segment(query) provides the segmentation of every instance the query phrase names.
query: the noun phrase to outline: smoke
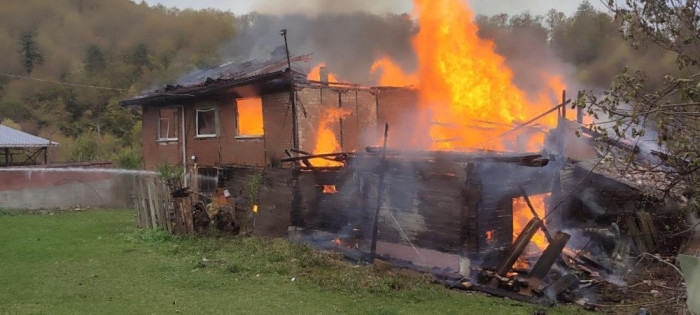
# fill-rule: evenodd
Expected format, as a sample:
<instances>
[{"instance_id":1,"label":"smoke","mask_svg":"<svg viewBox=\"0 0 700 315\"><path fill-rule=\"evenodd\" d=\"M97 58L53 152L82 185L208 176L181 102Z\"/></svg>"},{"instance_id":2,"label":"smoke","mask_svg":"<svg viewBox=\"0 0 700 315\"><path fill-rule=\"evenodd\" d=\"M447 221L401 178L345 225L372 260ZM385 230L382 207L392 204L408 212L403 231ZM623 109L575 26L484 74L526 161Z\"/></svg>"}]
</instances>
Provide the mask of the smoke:
<instances>
[{"instance_id":1,"label":"smoke","mask_svg":"<svg viewBox=\"0 0 700 315\"><path fill-rule=\"evenodd\" d=\"M226 60L241 61L253 59L268 59L272 55L279 58L284 56L284 43L279 31L287 28L290 54L295 55L313 54L310 67L319 62L325 62L330 72L337 74L341 81L370 84L369 69L376 58L382 55L389 55L410 68L414 58L409 40L416 29L408 15L386 14L380 15L364 12L340 13L336 10L316 16L298 14L276 15L253 13L240 17L236 20L238 33L233 41L224 45L221 49L222 58ZM320 6L319 10L326 6Z\"/></svg>"},{"instance_id":2,"label":"smoke","mask_svg":"<svg viewBox=\"0 0 700 315\"><path fill-rule=\"evenodd\" d=\"M375 1L377 0L355 0L351 1L335 0L300 0L294 1L294 5L288 5L291 3L286 0L265 0L257 3L253 9L258 12L277 15L298 14L303 14L309 16L316 16L326 14L341 14L359 12L382 13L396 13L409 12L412 5L411 0Z\"/></svg>"}]
</instances>

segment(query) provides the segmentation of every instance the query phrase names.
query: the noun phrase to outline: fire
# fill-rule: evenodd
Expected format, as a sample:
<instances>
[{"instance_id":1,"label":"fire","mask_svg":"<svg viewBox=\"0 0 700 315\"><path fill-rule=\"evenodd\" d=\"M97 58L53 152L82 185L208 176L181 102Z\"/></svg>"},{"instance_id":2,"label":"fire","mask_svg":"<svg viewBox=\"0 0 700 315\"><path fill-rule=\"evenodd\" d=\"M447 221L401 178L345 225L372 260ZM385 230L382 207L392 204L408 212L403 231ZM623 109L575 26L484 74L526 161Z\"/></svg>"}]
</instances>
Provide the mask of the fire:
<instances>
[{"instance_id":1,"label":"fire","mask_svg":"<svg viewBox=\"0 0 700 315\"><path fill-rule=\"evenodd\" d=\"M320 81L320 70L322 67L326 67L326 63L322 62L314 66L308 74L307 76L307 80ZM331 73L328 73L328 82L331 83L335 83L340 82L335 74Z\"/></svg>"},{"instance_id":2,"label":"fire","mask_svg":"<svg viewBox=\"0 0 700 315\"><path fill-rule=\"evenodd\" d=\"M238 115L238 135L264 135L263 126L263 121L262 102L261 98L257 97L255 98L248 98L236 100Z\"/></svg>"},{"instance_id":3,"label":"fire","mask_svg":"<svg viewBox=\"0 0 700 315\"><path fill-rule=\"evenodd\" d=\"M487 241L491 241L493 238L493 232L495 231L491 230L486 231L486 235L485 233L486 239Z\"/></svg>"},{"instance_id":4,"label":"fire","mask_svg":"<svg viewBox=\"0 0 700 315\"><path fill-rule=\"evenodd\" d=\"M341 239L339 238L335 238L337 239L332 240L332 244L333 243L338 246L341 246L343 243Z\"/></svg>"},{"instance_id":5,"label":"fire","mask_svg":"<svg viewBox=\"0 0 700 315\"><path fill-rule=\"evenodd\" d=\"M513 240L515 240L519 234L531 219L534 217L526 202L523 197L518 198L514 198L512 203L513 209ZM551 193L529 196L529 198L539 217L544 219L545 215L545 200ZM531 243L535 245L538 251L544 250L548 244L546 237L543 231L539 230L532 238Z\"/></svg>"},{"instance_id":6,"label":"fire","mask_svg":"<svg viewBox=\"0 0 700 315\"><path fill-rule=\"evenodd\" d=\"M370 70L371 73L376 73L381 72L381 75L378 84L384 86L410 86L417 85L418 81L418 76L415 74L405 74L401 68L397 65L388 57L384 56L373 63Z\"/></svg>"},{"instance_id":7,"label":"fire","mask_svg":"<svg viewBox=\"0 0 700 315\"><path fill-rule=\"evenodd\" d=\"M254 204L252 208L252 212L255 213L259 212L258 211L258 205Z\"/></svg>"},{"instance_id":8,"label":"fire","mask_svg":"<svg viewBox=\"0 0 700 315\"><path fill-rule=\"evenodd\" d=\"M323 185L323 193L326 194L334 194L338 192L335 185Z\"/></svg>"},{"instance_id":9,"label":"fire","mask_svg":"<svg viewBox=\"0 0 700 315\"><path fill-rule=\"evenodd\" d=\"M331 127L333 123L337 123L343 118L350 114L350 110L339 108L326 108L321 115L317 129L316 142L313 152L313 154L321 154L338 152L342 151L342 148L338 141L336 134ZM337 162L328 160L326 159L318 158L311 160L313 166L322 167L343 166L343 162Z\"/></svg>"},{"instance_id":10,"label":"fire","mask_svg":"<svg viewBox=\"0 0 700 315\"><path fill-rule=\"evenodd\" d=\"M554 91L545 91L531 98L513 84L513 72L506 66L504 57L496 54L493 41L478 38L477 33L478 29L473 20L473 13L461 0L414 0L414 14L418 20L420 30L411 41L418 60L417 73L405 75L390 59L383 57L376 61L371 70L383 69L380 84L399 86L417 82L419 96L420 122L415 139L422 139L426 131L430 137L430 143L417 144L435 150L467 151L474 148L487 149L503 149L496 136L510 129L507 125L497 125L487 130L475 130L467 125L470 121L479 120L510 124L525 121L556 105L564 82L558 77L543 72L542 77ZM542 146L541 136L535 143L528 142L528 149L533 150ZM550 126L556 124L556 117L540 121Z\"/></svg>"}]
</instances>

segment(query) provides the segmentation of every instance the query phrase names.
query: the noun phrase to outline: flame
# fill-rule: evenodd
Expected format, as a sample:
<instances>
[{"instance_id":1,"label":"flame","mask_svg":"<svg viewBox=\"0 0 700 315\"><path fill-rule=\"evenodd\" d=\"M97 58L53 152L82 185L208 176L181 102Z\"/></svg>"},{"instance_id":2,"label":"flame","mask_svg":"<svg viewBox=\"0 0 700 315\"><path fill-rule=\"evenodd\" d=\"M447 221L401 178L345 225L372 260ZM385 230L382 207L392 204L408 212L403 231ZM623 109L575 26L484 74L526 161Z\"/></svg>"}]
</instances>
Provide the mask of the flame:
<instances>
[{"instance_id":1,"label":"flame","mask_svg":"<svg viewBox=\"0 0 700 315\"><path fill-rule=\"evenodd\" d=\"M534 216L532 213L523 197L513 198L513 240L515 240L519 234L527 224ZM551 193L529 196L529 198L539 217L544 219L545 213L545 199L552 194ZM537 251L541 251L545 249L548 243L543 231L539 230L533 237L531 241L536 247Z\"/></svg>"},{"instance_id":2,"label":"flame","mask_svg":"<svg viewBox=\"0 0 700 315\"><path fill-rule=\"evenodd\" d=\"M419 32L411 39L418 61L417 73L405 74L386 57L379 58L372 67L373 71L380 68L384 70L379 82L384 85L400 86L417 81L419 97L420 120L415 129L417 133L413 138L421 142L412 144L436 150L468 151L474 148L485 149L505 149L496 136L512 128L504 125L494 125L492 129L476 130L467 126L471 121L478 120L510 124L526 121L558 104L558 96L564 84L560 77L543 72L542 77L548 84L548 90L530 97L513 84L513 72L506 66L504 57L496 54L493 41L478 38L477 33L478 29L473 20L474 13L460 0L414 0L414 15L418 18ZM527 143L527 150L535 150L543 145L543 136ZM552 127L557 122L554 114L540 122ZM429 141L422 140L427 132L430 137Z\"/></svg>"},{"instance_id":3,"label":"flame","mask_svg":"<svg viewBox=\"0 0 700 315\"><path fill-rule=\"evenodd\" d=\"M252 212L255 213L259 212L258 211L258 205L254 204L252 208Z\"/></svg>"},{"instance_id":4,"label":"flame","mask_svg":"<svg viewBox=\"0 0 700 315\"><path fill-rule=\"evenodd\" d=\"M382 58L375 60L371 67L370 71L372 74L380 72L381 74L378 84L384 86L410 86L417 85L418 81L418 76L415 74L405 74L401 68L397 65L388 57L384 56Z\"/></svg>"},{"instance_id":5,"label":"flame","mask_svg":"<svg viewBox=\"0 0 700 315\"><path fill-rule=\"evenodd\" d=\"M493 239L493 232L495 231L491 230L487 230L485 236L486 236L486 240L489 241Z\"/></svg>"},{"instance_id":6,"label":"flame","mask_svg":"<svg viewBox=\"0 0 700 315\"><path fill-rule=\"evenodd\" d=\"M331 129L331 125L350 114L350 110L339 108L327 108L322 112L317 130L316 143L312 154L321 154L338 152L342 151L342 148L338 142L335 132ZM337 162L328 160L326 159L318 158L310 160L312 164L317 167L325 167L342 166L343 162Z\"/></svg>"},{"instance_id":7,"label":"flame","mask_svg":"<svg viewBox=\"0 0 700 315\"><path fill-rule=\"evenodd\" d=\"M335 185L323 185L323 193L326 194L334 194L338 192Z\"/></svg>"},{"instance_id":8,"label":"flame","mask_svg":"<svg viewBox=\"0 0 700 315\"><path fill-rule=\"evenodd\" d=\"M326 64L323 62L321 62L314 66L308 74L307 76L307 80L320 81L320 70L322 67L326 67ZM336 83L340 82L335 74L329 72L328 75L328 82L331 83Z\"/></svg>"},{"instance_id":9,"label":"flame","mask_svg":"<svg viewBox=\"0 0 700 315\"><path fill-rule=\"evenodd\" d=\"M331 241L331 242L338 246L341 246L343 243L341 239L339 238L337 238Z\"/></svg>"},{"instance_id":10,"label":"flame","mask_svg":"<svg viewBox=\"0 0 700 315\"><path fill-rule=\"evenodd\" d=\"M263 126L262 100L258 97L254 98L248 98L236 100L238 115L238 135L264 135Z\"/></svg>"}]
</instances>

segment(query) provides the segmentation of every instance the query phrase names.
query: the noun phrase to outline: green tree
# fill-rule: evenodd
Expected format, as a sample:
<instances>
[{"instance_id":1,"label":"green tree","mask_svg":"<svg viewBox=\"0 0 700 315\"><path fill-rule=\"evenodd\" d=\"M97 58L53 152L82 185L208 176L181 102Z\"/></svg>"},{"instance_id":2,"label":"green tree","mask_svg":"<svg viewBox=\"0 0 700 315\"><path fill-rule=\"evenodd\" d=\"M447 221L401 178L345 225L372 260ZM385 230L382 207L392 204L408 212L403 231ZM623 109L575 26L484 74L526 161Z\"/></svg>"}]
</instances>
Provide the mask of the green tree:
<instances>
[{"instance_id":1,"label":"green tree","mask_svg":"<svg viewBox=\"0 0 700 315\"><path fill-rule=\"evenodd\" d=\"M106 64L105 57L101 50L99 46L95 45L90 45L87 50L84 62L85 64L85 68L88 73L95 73L104 70Z\"/></svg>"},{"instance_id":2,"label":"green tree","mask_svg":"<svg viewBox=\"0 0 700 315\"><path fill-rule=\"evenodd\" d=\"M689 202L680 202L693 211L700 211L700 118L700 53L700 14L697 0L670 1L660 0L626 0L624 6L616 7L611 0L609 6L618 21L624 38L636 48L656 45L674 54L680 71L669 73L627 69L614 78L610 87L601 98L594 91L579 99L579 106L587 107L590 114L607 116L614 124L610 129L597 125L591 126L604 133L611 132L621 138L630 138L638 143L644 139L653 138L663 153L659 154L660 159L672 168L655 167L650 169L635 168L633 163L628 163L623 171L637 173L644 176L663 176L665 184L663 190L668 195L683 195ZM662 84L648 84L651 78L662 78ZM633 155L628 157L628 161L632 161Z\"/></svg>"},{"instance_id":3,"label":"green tree","mask_svg":"<svg viewBox=\"0 0 700 315\"><path fill-rule=\"evenodd\" d=\"M22 59L22 63L23 67L27 74L31 74L33 70L35 65L40 65L44 63L44 56L40 53L35 40L35 33L31 31L26 31L22 33L19 43L20 48L19 51Z\"/></svg>"}]
</instances>

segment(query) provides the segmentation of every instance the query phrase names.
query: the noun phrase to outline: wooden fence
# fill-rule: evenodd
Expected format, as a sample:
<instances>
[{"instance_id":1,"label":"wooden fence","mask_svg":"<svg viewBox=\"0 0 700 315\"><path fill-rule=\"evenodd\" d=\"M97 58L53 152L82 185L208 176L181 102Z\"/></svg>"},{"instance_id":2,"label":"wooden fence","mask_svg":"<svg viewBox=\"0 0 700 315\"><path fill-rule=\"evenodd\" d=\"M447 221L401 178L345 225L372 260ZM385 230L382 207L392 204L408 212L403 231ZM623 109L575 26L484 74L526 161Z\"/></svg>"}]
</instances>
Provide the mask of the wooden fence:
<instances>
[{"instance_id":1,"label":"wooden fence","mask_svg":"<svg viewBox=\"0 0 700 315\"><path fill-rule=\"evenodd\" d=\"M157 178L148 176L135 176L133 185L134 199L134 207L136 214L137 226L143 228L161 228L171 233L184 234L189 234L193 233L192 201L191 197L172 198L170 190L164 182Z\"/></svg>"}]
</instances>

